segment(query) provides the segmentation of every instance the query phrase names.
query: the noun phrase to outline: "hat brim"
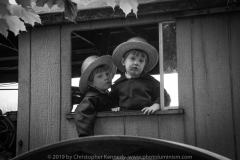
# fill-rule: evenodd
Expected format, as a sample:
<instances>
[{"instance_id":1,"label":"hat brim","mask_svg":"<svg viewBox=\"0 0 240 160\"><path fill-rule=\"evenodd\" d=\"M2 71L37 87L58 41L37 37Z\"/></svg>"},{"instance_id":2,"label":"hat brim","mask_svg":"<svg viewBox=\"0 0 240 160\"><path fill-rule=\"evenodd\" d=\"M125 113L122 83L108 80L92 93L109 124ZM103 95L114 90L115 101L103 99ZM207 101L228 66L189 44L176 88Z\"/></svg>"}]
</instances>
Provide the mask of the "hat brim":
<instances>
[{"instance_id":1,"label":"hat brim","mask_svg":"<svg viewBox=\"0 0 240 160\"><path fill-rule=\"evenodd\" d=\"M105 55L107 56L102 56L93 61L85 70L82 74L80 79L79 82L79 86L80 92L85 94L87 92L88 86L88 80L90 75L95 68L101 65L106 65L110 67L111 71L112 79L115 76L117 68L116 67L113 62L112 57L109 55Z\"/></svg>"},{"instance_id":2,"label":"hat brim","mask_svg":"<svg viewBox=\"0 0 240 160\"><path fill-rule=\"evenodd\" d=\"M148 62L145 66L144 71L147 72L153 69L157 63L159 59L158 52L153 46L147 43L138 41L140 42L125 42L116 47L116 48L113 53L113 60L118 69L122 72L126 71L125 70L125 67L122 65L121 60L121 59L127 51L135 49L138 49L143 51L147 54L148 58Z\"/></svg>"}]
</instances>

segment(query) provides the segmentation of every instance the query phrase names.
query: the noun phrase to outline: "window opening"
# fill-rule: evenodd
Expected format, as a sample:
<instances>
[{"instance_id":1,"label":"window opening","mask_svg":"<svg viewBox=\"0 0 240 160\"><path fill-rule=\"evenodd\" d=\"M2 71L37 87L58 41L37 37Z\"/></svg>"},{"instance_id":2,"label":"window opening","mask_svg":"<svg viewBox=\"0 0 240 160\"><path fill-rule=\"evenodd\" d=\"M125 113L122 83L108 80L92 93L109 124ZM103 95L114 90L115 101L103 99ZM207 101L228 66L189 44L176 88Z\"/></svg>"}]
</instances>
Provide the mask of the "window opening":
<instances>
[{"instance_id":1,"label":"window opening","mask_svg":"<svg viewBox=\"0 0 240 160\"><path fill-rule=\"evenodd\" d=\"M178 98L178 81L177 62L176 41L176 23L174 22L165 22L163 23L159 23L159 52L160 58L160 62L162 58L162 64L160 64L160 72L161 76L162 86L167 90L171 97L171 102L170 107L164 107L162 102L161 109L174 109L178 108L179 103ZM163 102L164 97L161 97L161 99ZM161 90L161 93L163 93L163 90Z\"/></svg>"},{"instance_id":2,"label":"window opening","mask_svg":"<svg viewBox=\"0 0 240 160\"><path fill-rule=\"evenodd\" d=\"M165 22L163 23L158 23L139 25L117 27L101 29L91 30L76 30L71 33L72 55L72 106L71 111L74 112L76 107L81 101L83 97L78 89L79 78L81 75L81 66L83 61L88 57L92 55L112 55L113 50L120 44L128 40L133 37L139 36L145 39L160 52L159 45L162 45L163 61L161 65L163 65L163 79L160 78L159 62L149 73L159 81L162 81L164 87L170 95L171 99L170 107L163 107L173 109L173 106L178 106L178 83L176 51L176 24L173 22ZM113 80L113 82L120 77L120 72L118 71ZM160 35L162 36L162 40L160 39Z\"/></svg>"}]
</instances>

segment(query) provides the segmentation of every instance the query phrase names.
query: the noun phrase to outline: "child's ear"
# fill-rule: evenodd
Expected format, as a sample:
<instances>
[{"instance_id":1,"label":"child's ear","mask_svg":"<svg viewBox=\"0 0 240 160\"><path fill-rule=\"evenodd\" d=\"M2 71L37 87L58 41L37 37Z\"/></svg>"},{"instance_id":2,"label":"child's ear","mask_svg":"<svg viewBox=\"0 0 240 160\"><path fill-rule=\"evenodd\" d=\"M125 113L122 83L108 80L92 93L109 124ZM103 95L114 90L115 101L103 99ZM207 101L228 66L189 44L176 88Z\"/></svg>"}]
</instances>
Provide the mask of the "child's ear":
<instances>
[{"instance_id":1,"label":"child's ear","mask_svg":"<svg viewBox=\"0 0 240 160\"><path fill-rule=\"evenodd\" d=\"M123 58L121 58L121 62L124 67L125 65L125 59Z\"/></svg>"}]
</instances>

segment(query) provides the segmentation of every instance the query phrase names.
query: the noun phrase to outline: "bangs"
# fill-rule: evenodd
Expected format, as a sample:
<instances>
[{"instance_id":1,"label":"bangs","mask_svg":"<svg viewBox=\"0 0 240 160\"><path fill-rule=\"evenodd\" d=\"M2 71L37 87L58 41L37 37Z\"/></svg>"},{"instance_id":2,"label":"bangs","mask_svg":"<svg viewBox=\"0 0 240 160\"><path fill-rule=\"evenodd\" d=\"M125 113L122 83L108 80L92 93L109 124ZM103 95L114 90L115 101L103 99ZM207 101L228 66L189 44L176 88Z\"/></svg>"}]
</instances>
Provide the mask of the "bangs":
<instances>
[{"instance_id":1,"label":"bangs","mask_svg":"<svg viewBox=\"0 0 240 160\"><path fill-rule=\"evenodd\" d=\"M112 72L111 71L111 70L109 66L105 65L101 65L97 67L92 71L92 72L89 77L89 81L92 82L93 82L94 76L95 74L100 73L106 71Z\"/></svg>"},{"instance_id":2,"label":"bangs","mask_svg":"<svg viewBox=\"0 0 240 160\"><path fill-rule=\"evenodd\" d=\"M131 54L137 56L139 56L144 57L147 62L148 58L147 55L144 51L137 49L133 49L135 50L130 50L124 54L123 58L126 59L130 53Z\"/></svg>"},{"instance_id":3,"label":"bangs","mask_svg":"<svg viewBox=\"0 0 240 160\"><path fill-rule=\"evenodd\" d=\"M95 73L100 73L106 71L110 71L110 68L106 65L102 65L98 66L98 67L94 69L92 73L97 74Z\"/></svg>"}]
</instances>

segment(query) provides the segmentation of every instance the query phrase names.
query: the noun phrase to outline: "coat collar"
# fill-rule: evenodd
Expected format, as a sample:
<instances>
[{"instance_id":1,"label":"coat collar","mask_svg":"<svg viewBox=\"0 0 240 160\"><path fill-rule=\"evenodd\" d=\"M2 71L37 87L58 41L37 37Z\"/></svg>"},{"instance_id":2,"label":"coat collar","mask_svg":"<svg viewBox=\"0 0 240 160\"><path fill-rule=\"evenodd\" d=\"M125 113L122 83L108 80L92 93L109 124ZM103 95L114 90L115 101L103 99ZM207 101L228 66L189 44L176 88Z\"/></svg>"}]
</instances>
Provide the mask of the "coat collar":
<instances>
[{"instance_id":1,"label":"coat collar","mask_svg":"<svg viewBox=\"0 0 240 160\"><path fill-rule=\"evenodd\" d=\"M108 92L104 93L103 93L97 89L93 87L90 87L87 92L85 96L89 97L96 96L102 94L108 94Z\"/></svg>"},{"instance_id":2,"label":"coat collar","mask_svg":"<svg viewBox=\"0 0 240 160\"><path fill-rule=\"evenodd\" d=\"M143 79L147 79L153 81L158 82L155 78L148 74L149 73L142 72L140 76L136 78L131 78L133 79L142 78ZM125 73L123 73L119 79L115 81L115 84L128 79L126 77L125 74Z\"/></svg>"}]
</instances>

